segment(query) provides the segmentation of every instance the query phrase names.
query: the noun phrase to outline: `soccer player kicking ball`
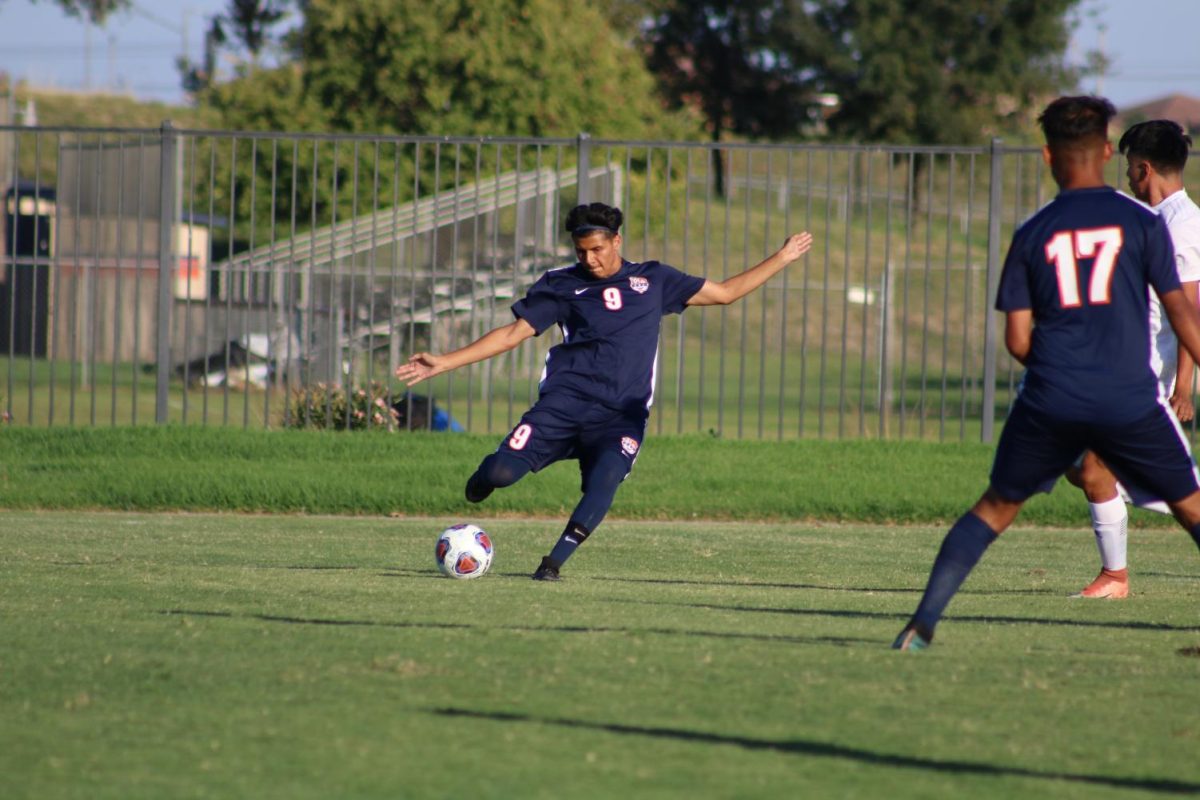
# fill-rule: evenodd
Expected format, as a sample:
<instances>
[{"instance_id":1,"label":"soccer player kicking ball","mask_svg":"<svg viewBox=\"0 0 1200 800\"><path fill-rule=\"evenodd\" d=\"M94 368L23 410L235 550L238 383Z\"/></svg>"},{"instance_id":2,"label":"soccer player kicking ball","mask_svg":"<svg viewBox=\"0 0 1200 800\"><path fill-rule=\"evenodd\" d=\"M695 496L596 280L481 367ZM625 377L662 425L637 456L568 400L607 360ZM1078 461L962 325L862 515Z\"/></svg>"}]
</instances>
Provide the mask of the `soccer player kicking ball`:
<instances>
[{"instance_id":1,"label":"soccer player kicking ball","mask_svg":"<svg viewBox=\"0 0 1200 800\"><path fill-rule=\"evenodd\" d=\"M1166 500L1176 518L1200 546L1200 479L1184 434L1146 362L1150 348L1148 287L1158 294L1167 317L1185 348L1200 361L1200 314L1183 294L1163 218L1104 183L1103 170L1113 151L1106 130L1115 110L1107 100L1095 97L1059 97L1039 117L1046 142L1042 152L1061 193L1014 233L1000 279L996 308L1006 313L1005 341L1009 352L1026 367L1023 389L1017 397L997 445L988 488L976 504L953 525L943 541L917 611L893 643L895 650L926 649L946 606L989 545L1012 523L1026 499L1064 473L1086 449L1096 453L1126 486L1137 485Z\"/></svg>"},{"instance_id":2,"label":"soccer player kicking ball","mask_svg":"<svg viewBox=\"0 0 1200 800\"><path fill-rule=\"evenodd\" d=\"M573 207L565 220L579 261L572 265L547 271L512 308L516 321L493 330L467 346L446 354L417 353L396 370L396 376L411 386L439 374L504 353L557 324L563 340L550 349L539 388L539 397L495 452L485 457L466 485L466 498L473 503L483 502L495 489L510 486L527 474L564 459L579 460L583 495L556 544L532 575L536 580L558 580L561 566L598 527L613 502L617 488L631 470L642 444L653 391L660 323L664 315L682 312L687 306L731 304L756 289L811 248L812 236L806 232L790 236L778 251L760 263L719 283L692 276L656 261L634 263L621 258L621 210L601 203Z\"/></svg>"},{"instance_id":3,"label":"soccer player kicking ball","mask_svg":"<svg viewBox=\"0 0 1200 800\"><path fill-rule=\"evenodd\" d=\"M1190 199L1181 179L1192 141L1179 124L1168 120L1154 120L1133 125L1123 134L1117 147L1127 160L1126 176L1133 196L1154 208L1163 217L1174 247L1176 269L1186 297L1195 305L1200 274L1200 208ZM1137 505L1166 513L1170 510L1157 498L1140 496L1134 487L1119 487L1115 476L1094 453L1088 452L1078 470L1069 471L1067 477L1085 492L1101 559L1101 574L1074 597L1121 599L1128 595L1126 497ZM1156 295L1150 294L1151 368L1180 423L1193 420L1194 362L1178 342L1170 325L1164 324L1162 308Z\"/></svg>"}]
</instances>

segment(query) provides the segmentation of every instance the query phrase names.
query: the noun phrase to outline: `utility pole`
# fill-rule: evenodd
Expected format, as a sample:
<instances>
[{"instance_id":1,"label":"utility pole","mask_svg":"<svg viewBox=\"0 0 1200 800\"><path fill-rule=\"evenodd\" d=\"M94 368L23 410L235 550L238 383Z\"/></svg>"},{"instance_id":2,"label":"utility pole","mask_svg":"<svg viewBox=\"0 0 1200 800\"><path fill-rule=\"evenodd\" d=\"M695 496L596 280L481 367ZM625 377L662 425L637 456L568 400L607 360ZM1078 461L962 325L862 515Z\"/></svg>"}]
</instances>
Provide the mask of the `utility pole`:
<instances>
[{"instance_id":1,"label":"utility pole","mask_svg":"<svg viewBox=\"0 0 1200 800\"><path fill-rule=\"evenodd\" d=\"M92 24L85 18L84 25L84 66L83 89L90 92L91 86L92 52Z\"/></svg>"}]
</instances>

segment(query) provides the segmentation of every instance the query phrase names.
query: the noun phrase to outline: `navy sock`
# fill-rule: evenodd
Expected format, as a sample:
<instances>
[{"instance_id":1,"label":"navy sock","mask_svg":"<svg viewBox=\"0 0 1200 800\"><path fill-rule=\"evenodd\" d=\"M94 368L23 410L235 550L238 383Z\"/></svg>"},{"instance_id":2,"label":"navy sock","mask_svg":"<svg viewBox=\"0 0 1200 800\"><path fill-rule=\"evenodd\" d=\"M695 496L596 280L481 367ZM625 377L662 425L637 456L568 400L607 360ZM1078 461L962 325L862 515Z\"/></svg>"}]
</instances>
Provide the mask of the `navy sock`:
<instances>
[{"instance_id":1,"label":"navy sock","mask_svg":"<svg viewBox=\"0 0 1200 800\"><path fill-rule=\"evenodd\" d=\"M1189 528L1189 533L1199 548L1200 546L1200 523L1198 525L1190 529Z\"/></svg>"},{"instance_id":2,"label":"navy sock","mask_svg":"<svg viewBox=\"0 0 1200 800\"><path fill-rule=\"evenodd\" d=\"M573 512L562 534L548 556L559 568L601 523L611 506L617 490L629 470L629 462L617 452L605 452L586 467L582 485L583 495Z\"/></svg>"},{"instance_id":3,"label":"navy sock","mask_svg":"<svg viewBox=\"0 0 1200 800\"><path fill-rule=\"evenodd\" d=\"M549 557L559 569L590 534L589 530L576 522L570 521L567 525L562 534L550 553Z\"/></svg>"},{"instance_id":4,"label":"navy sock","mask_svg":"<svg viewBox=\"0 0 1200 800\"><path fill-rule=\"evenodd\" d=\"M943 541L933 566L924 594L912 620L922 633L930 636L949 602L990 544L997 538L997 534L974 513L967 512L953 525Z\"/></svg>"}]
</instances>

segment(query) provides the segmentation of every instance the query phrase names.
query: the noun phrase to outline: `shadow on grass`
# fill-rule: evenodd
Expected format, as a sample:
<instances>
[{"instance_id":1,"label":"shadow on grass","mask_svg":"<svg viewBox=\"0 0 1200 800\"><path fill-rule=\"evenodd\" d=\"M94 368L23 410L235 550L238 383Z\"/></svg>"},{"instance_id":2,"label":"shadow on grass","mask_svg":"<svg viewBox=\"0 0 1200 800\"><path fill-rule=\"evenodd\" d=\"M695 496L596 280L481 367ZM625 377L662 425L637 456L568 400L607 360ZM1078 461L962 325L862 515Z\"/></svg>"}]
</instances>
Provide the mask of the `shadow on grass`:
<instances>
[{"instance_id":1,"label":"shadow on grass","mask_svg":"<svg viewBox=\"0 0 1200 800\"><path fill-rule=\"evenodd\" d=\"M901 588L897 587L860 587L814 584L752 581L643 578L591 575L587 576L571 575L570 580L591 580L617 583L700 586L742 587L750 589L773 589L810 590L864 594L899 594L920 596L924 587ZM959 595L1009 595L1032 596L1058 596L1056 592L1049 589L1013 589L979 590L964 589L958 592ZM393 577L442 578L441 573L435 569L387 568L381 575ZM487 576L508 579L530 579L531 572L500 572L492 569ZM306 570L335 569L355 569L351 567L308 567L294 566L286 569Z\"/></svg>"},{"instance_id":2,"label":"shadow on grass","mask_svg":"<svg viewBox=\"0 0 1200 800\"><path fill-rule=\"evenodd\" d=\"M669 579L592 576L592 580L632 583L674 585L725 586L752 588L765 588L813 590L867 594L899 594L920 595L923 591L923 587L904 588L900 587L860 587L814 584L719 580ZM1007 595L1032 595L1039 596L1056 594L1048 589L1012 589L1008 590L962 590L956 594Z\"/></svg>"},{"instance_id":3,"label":"shadow on grass","mask_svg":"<svg viewBox=\"0 0 1200 800\"><path fill-rule=\"evenodd\" d=\"M1106 628L1139 631L1157 631L1195 633L1200 632L1200 626L1185 626L1162 623L1134 621L1108 621L1069 619L1053 619L983 615L945 615L941 621L1017 624L1052 626ZM612 598L608 602L693 608L711 610L805 616L908 621L909 614L832 609L808 609L760 607L698 603L690 603Z\"/></svg>"},{"instance_id":4,"label":"shadow on grass","mask_svg":"<svg viewBox=\"0 0 1200 800\"><path fill-rule=\"evenodd\" d=\"M802 739L778 740L726 735L668 727L649 727L616 723L606 723L564 718L543 717L511 712L496 712L451 708L427 709L427 713L448 717L468 718L504 722L529 723L704 744L737 746L748 750L777 752L786 754L840 759L875 766L893 767L989 777L1014 777L1069 782L1168 793L1200 793L1200 783L1162 779L1112 777L1087 774L1035 770L1027 768L969 761L942 760L876 752L870 750Z\"/></svg>"},{"instance_id":5,"label":"shadow on grass","mask_svg":"<svg viewBox=\"0 0 1200 800\"><path fill-rule=\"evenodd\" d=\"M157 612L164 615L256 620L268 622L301 625L345 627L373 627L389 629L430 629L521 632L534 633L654 635L758 641L774 643L805 644L830 644L840 646L860 644L879 645L879 640L862 638L831 636L799 636L660 628L635 628L600 626L476 625L472 624L430 621L388 621L295 617L291 616L188 609L170 609Z\"/></svg>"}]
</instances>

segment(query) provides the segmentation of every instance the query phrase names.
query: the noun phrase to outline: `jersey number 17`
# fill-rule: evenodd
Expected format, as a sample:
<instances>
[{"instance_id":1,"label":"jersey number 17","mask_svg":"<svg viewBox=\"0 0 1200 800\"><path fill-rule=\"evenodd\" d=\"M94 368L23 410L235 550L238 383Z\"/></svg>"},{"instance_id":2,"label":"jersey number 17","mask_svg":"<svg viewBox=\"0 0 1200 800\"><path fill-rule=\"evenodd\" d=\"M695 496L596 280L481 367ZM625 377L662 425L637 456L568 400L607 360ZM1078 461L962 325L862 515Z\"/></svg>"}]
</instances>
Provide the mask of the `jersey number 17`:
<instances>
[{"instance_id":1,"label":"jersey number 17","mask_svg":"<svg viewBox=\"0 0 1200 800\"><path fill-rule=\"evenodd\" d=\"M1111 287L1115 265L1123 243L1122 228L1115 226L1059 232L1052 236L1045 246L1047 261L1055 265L1060 301L1063 308L1081 307L1081 301L1077 258L1094 258L1088 289L1088 301L1091 306L1111 303Z\"/></svg>"}]
</instances>

